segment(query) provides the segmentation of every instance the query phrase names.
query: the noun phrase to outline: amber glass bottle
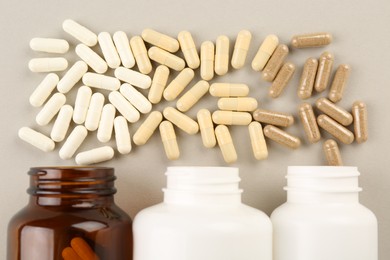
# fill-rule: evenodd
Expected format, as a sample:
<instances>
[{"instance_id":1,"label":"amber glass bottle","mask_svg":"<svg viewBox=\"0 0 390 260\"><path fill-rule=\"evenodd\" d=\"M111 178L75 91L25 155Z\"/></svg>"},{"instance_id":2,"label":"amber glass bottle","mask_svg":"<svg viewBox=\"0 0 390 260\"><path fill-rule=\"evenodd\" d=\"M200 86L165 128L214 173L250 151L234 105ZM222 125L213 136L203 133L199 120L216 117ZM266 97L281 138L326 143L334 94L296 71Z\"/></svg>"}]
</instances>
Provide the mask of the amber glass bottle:
<instances>
[{"instance_id":1,"label":"amber glass bottle","mask_svg":"<svg viewBox=\"0 0 390 260\"><path fill-rule=\"evenodd\" d=\"M114 203L114 195L116 191L114 185L115 177L113 168L69 167L38 167L29 169L30 185L28 191L30 198L28 205L20 211L11 219L8 228L7 260L78 260L82 259L95 260L132 260L132 229L130 217Z\"/></svg>"}]
</instances>

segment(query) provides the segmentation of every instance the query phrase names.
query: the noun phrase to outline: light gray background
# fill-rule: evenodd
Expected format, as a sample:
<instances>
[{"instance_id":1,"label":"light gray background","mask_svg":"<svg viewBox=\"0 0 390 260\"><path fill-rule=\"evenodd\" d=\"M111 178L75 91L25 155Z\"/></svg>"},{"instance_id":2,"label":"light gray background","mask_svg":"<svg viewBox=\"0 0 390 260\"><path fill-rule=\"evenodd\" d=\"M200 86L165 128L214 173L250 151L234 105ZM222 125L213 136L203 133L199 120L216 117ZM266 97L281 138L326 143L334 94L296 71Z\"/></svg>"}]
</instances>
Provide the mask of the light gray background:
<instances>
[{"instance_id":1,"label":"light gray background","mask_svg":"<svg viewBox=\"0 0 390 260\"><path fill-rule=\"evenodd\" d=\"M0 237L0 259L5 257L6 227L10 217L26 204L28 197L25 191L28 185L27 172L30 166L57 165L73 165L73 161L62 161L58 156L58 148L53 152L45 154L18 139L17 132L21 126L37 127L34 119L39 109L30 107L28 97L45 75L30 73L26 65L30 58L47 56L32 52L27 45L32 37L51 37L66 38L73 46L78 42L61 30L62 21L67 18L75 19L95 32L123 30L131 35L138 35L147 26L174 36L183 29L191 31L198 47L205 40L215 40L218 35L225 34L230 37L232 47L237 32L242 29L251 30L253 37L245 69L237 71L230 70L230 75L211 81L242 82L248 84L251 89L250 95L257 98L263 107L297 114L295 109L300 102L295 93L304 60L311 56L318 57L325 49L334 52L336 59L334 64L347 63L352 66L352 73L344 98L340 104L347 109L357 98L367 102L369 113L369 139L367 143L342 146L341 151L345 164L358 166L361 173L360 184L364 190L360 196L362 203L374 211L379 220L380 260L390 259L390 219L389 161L390 95L388 75L390 38L390 5L387 0L371 1L341 1L337 0L317 1L231 1L75 1L1 1L1 65L0 86L2 91L1 112L1 183L0 196L1 214ZM162 188L165 184L164 169L172 165L225 165L218 148L207 150L201 146L200 135L190 136L177 130L181 158L173 163L166 159L159 136L155 134L146 146L134 148L130 155L118 156L113 160L102 165L115 167L118 176L116 202L133 217L139 210L162 201ZM239 158L234 166L239 167L242 178L241 187L245 190L242 201L269 214L287 198L282 188L285 183L284 177L287 165L321 165L325 163L321 148L322 142L311 146L305 139L300 122L287 130L301 137L304 145L294 152L269 141L269 160L259 162L253 159L246 127L231 127ZM267 97L269 84L261 79L259 74L251 70L250 63L259 45L267 34L274 33L280 37L281 42L288 43L293 34L328 30L334 34L334 43L326 48L301 50L293 50L287 59L297 64L297 72L284 95L275 101ZM188 113L193 116L202 107L216 109L216 99L208 96ZM82 150L102 145L97 142L96 135L92 135ZM71 65L76 59L73 49L67 56ZM155 107L160 110L169 103L165 102ZM129 127L133 133L139 124ZM70 95L70 101L75 97L75 89ZM47 127L42 130L48 134L51 127ZM323 93L309 100L311 103Z\"/></svg>"}]
</instances>

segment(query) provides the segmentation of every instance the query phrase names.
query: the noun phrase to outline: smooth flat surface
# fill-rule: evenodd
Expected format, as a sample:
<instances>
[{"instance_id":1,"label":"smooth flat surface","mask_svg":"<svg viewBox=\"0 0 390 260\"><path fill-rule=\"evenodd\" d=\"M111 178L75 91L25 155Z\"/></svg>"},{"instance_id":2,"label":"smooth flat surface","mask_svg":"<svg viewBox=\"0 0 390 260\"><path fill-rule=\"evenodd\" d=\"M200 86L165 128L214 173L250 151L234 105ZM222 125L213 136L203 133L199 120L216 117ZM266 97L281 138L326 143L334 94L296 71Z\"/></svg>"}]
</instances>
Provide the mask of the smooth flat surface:
<instances>
[{"instance_id":1,"label":"smooth flat surface","mask_svg":"<svg viewBox=\"0 0 390 260\"><path fill-rule=\"evenodd\" d=\"M2 91L1 114L1 164L2 170L0 196L1 213L0 234L0 258L5 259L6 226L11 216L27 202L28 169L32 166L49 165L74 165L74 160L62 161L58 155L59 145L54 152L45 154L18 139L17 130L24 125L37 128L35 117L40 110L29 105L28 98L45 75L30 72L27 66L29 59L48 55L35 53L29 49L29 40L34 37L57 37L69 40L72 51L66 55L71 65L77 60L73 50L77 41L63 31L61 26L64 19L71 18L86 26L95 32L124 30L129 35L138 35L147 27L175 36L182 30L190 30L199 50L201 42L208 40L214 41L221 34L228 35L232 47L238 31L248 29L253 35L248 58L244 68L236 71L231 68L228 76L214 78L211 82L241 82L250 85L250 95L258 100L261 107L293 113L297 122L287 130L303 139L303 146L295 152L269 141L269 159L257 162L252 155L247 127L237 126L231 128L239 159L233 166L239 167L242 179L241 186L244 190L243 202L269 213L287 199L282 188L286 182L284 177L288 165L321 165L325 163L322 151L322 142L310 146L305 139L302 126L297 117L297 107L300 102L296 93L298 83L304 62L309 56L318 57L325 49L335 54L335 65L346 63L351 65L352 71L345 95L339 105L349 109L354 101L360 99L367 103L369 115L369 141L363 144L341 145L341 151L345 165L357 166L361 173L360 184L364 191L360 194L361 202L375 213L379 221L380 260L390 259L390 185L389 128L390 94L388 68L390 63L389 44L390 3L386 0L370 1L225 1L100 1L33 1L1 1L0 25L2 34L0 38L2 48L0 86ZM202 146L200 135L190 136L177 129L178 140L182 157L173 163L166 159L158 132L143 148L134 146L131 154L123 156L117 153L114 160L102 165L115 167L118 176L116 202L133 217L139 210L162 201L162 189L165 185L164 171L167 166L182 165L225 166L219 148L207 149ZM271 33L278 35L282 43L288 43L293 34L328 30L334 37L334 43L325 48L300 50L293 50L287 59L297 64L297 71L284 94L275 101L267 97L269 84L251 69L250 63L264 37ZM217 107L217 99L209 95L187 113L193 117L199 109L205 107L215 111ZM101 146L94 133L80 150ZM175 102L163 102L153 108L161 111L168 104L174 106ZM310 104L326 94L320 94L309 100ZM129 126L133 134L140 123ZM74 89L69 95L72 105L75 94ZM50 133L50 126L42 128L46 134ZM199 70L195 73L199 80Z\"/></svg>"}]
</instances>

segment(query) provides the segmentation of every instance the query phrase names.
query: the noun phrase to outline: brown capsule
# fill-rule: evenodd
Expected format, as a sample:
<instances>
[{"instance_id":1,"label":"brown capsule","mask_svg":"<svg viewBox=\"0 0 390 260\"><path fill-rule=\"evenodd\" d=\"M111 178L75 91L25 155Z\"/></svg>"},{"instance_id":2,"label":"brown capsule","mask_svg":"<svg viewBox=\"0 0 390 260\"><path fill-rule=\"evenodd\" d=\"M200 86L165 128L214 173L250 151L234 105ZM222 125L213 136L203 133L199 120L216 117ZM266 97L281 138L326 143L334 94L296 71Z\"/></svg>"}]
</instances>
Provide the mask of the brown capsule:
<instances>
[{"instance_id":1,"label":"brown capsule","mask_svg":"<svg viewBox=\"0 0 390 260\"><path fill-rule=\"evenodd\" d=\"M340 151L338 146L337 142L331 139L326 140L323 145L323 150L325 154L325 156L329 166L342 166L343 164L341 157Z\"/></svg>"},{"instance_id":2,"label":"brown capsule","mask_svg":"<svg viewBox=\"0 0 390 260\"><path fill-rule=\"evenodd\" d=\"M314 112L311 105L307 103L304 103L299 106L299 115L302 123L304 127L304 130L308 139L310 143L315 143L319 141L321 137L320 131L319 130Z\"/></svg>"},{"instance_id":3,"label":"brown capsule","mask_svg":"<svg viewBox=\"0 0 390 260\"><path fill-rule=\"evenodd\" d=\"M298 97L301 99L307 99L311 97L314 85L314 83L317 71L318 64L318 60L314 58L308 58L305 63L304 66L299 85L298 93Z\"/></svg>"},{"instance_id":4,"label":"brown capsule","mask_svg":"<svg viewBox=\"0 0 390 260\"><path fill-rule=\"evenodd\" d=\"M328 116L326 115L322 115L318 116L317 121L318 125L330 134L332 135L340 141L345 144L351 144L354 140L354 134L346 128Z\"/></svg>"},{"instance_id":5,"label":"brown capsule","mask_svg":"<svg viewBox=\"0 0 390 260\"><path fill-rule=\"evenodd\" d=\"M332 102L329 100L325 98L319 98L316 102L316 107L321 111L338 122L339 123L345 126L346 126L350 125L353 121L353 117L352 116L349 112L342 108L336 105Z\"/></svg>"},{"instance_id":6,"label":"brown capsule","mask_svg":"<svg viewBox=\"0 0 390 260\"><path fill-rule=\"evenodd\" d=\"M352 112L354 119L354 130L356 138L357 143L362 143L368 140L368 133L367 114L367 110L366 105L364 102L360 101L356 101L355 103L354 101L352 108Z\"/></svg>"},{"instance_id":7,"label":"brown capsule","mask_svg":"<svg viewBox=\"0 0 390 260\"><path fill-rule=\"evenodd\" d=\"M332 54L328 52L323 52L325 53L322 53L319 59L319 61L315 82L314 87L317 92L321 92L325 90L327 88L329 81L330 76L333 66L334 58Z\"/></svg>"},{"instance_id":8,"label":"brown capsule","mask_svg":"<svg viewBox=\"0 0 390 260\"><path fill-rule=\"evenodd\" d=\"M301 144L301 140L297 137L293 136L277 127L271 125L267 125L264 129L263 131L265 136L270 139L280 144L292 149L297 149Z\"/></svg>"},{"instance_id":9,"label":"brown capsule","mask_svg":"<svg viewBox=\"0 0 390 260\"><path fill-rule=\"evenodd\" d=\"M283 64L283 63L289 52L289 50L287 46L283 44L280 44L273 53L266 65L262 73L263 79L267 81L273 81L280 69Z\"/></svg>"},{"instance_id":10,"label":"brown capsule","mask_svg":"<svg viewBox=\"0 0 390 260\"><path fill-rule=\"evenodd\" d=\"M278 73L269 90L269 96L273 98L275 98L279 97L289 82L293 75L295 71L295 66L294 64L290 62L286 62L282 67Z\"/></svg>"},{"instance_id":11,"label":"brown capsule","mask_svg":"<svg viewBox=\"0 0 390 260\"><path fill-rule=\"evenodd\" d=\"M329 96L328 94L329 99L335 103L341 100L343 96L344 90L350 74L350 70L351 70L350 66L345 64L341 64L338 68L336 72L331 86L330 89Z\"/></svg>"},{"instance_id":12,"label":"brown capsule","mask_svg":"<svg viewBox=\"0 0 390 260\"><path fill-rule=\"evenodd\" d=\"M293 36L292 40L291 41L291 45L295 48L303 48L314 47L318 47L330 44L332 42L333 38L331 34L329 33L322 32L320 33L313 33L309 34L297 35Z\"/></svg>"},{"instance_id":13,"label":"brown capsule","mask_svg":"<svg viewBox=\"0 0 390 260\"><path fill-rule=\"evenodd\" d=\"M278 126L287 127L293 124L294 122L294 118L292 115L280 112L278 112L262 109L258 109L254 111L253 116L254 120L264 123Z\"/></svg>"}]
</instances>

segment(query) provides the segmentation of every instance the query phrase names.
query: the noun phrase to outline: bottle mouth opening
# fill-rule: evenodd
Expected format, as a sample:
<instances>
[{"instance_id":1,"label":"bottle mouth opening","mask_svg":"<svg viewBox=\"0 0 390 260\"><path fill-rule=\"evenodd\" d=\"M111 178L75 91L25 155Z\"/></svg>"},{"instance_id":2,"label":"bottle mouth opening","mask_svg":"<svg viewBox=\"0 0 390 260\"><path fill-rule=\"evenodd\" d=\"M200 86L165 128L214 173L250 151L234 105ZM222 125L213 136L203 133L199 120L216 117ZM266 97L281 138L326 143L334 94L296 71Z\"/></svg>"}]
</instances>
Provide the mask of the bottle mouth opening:
<instances>
[{"instance_id":1,"label":"bottle mouth opening","mask_svg":"<svg viewBox=\"0 0 390 260\"><path fill-rule=\"evenodd\" d=\"M286 177L287 179L290 178L338 178L355 177L360 175L357 167L349 166L288 166L288 173Z\"/></svg>"}]
</instances>

